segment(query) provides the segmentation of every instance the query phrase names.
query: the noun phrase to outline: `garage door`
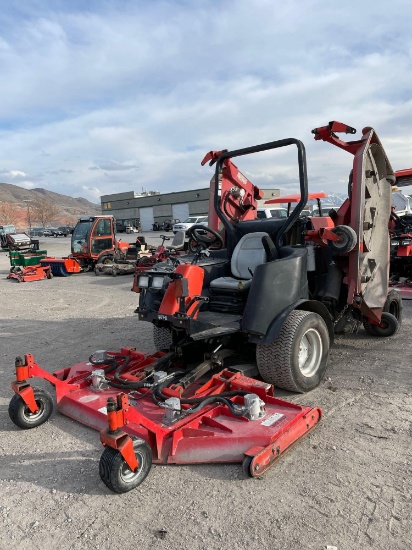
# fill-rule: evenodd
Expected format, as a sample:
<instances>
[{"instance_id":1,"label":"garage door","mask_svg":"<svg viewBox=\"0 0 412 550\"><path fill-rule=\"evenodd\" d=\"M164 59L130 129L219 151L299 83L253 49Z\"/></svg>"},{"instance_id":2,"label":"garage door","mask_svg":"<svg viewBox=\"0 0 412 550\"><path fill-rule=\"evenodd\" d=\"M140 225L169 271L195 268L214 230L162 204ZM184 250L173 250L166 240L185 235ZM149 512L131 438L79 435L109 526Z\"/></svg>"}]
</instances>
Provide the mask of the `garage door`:
<instances>
[{"instance_id":1,"label":"garage door","mask_svg":"<svg viewBox=\"0 0 412 550\"><path fill-rule=\"evenodd\" d=\"M141 230L144 231L151 231L153 227L152 227L154 222L153 211L153 207L148 207L146 208L139 208L140 222Z\"/></svg>"},{"instance_id":2,"label":"garage door","mask_svg":"<svg viewBox=\"0 0 412 550\"><path fill-rule=\"evenodd\" d=\"M186 203L183 203L179 204L173 204L172 206L172 210L173 218L182 221L182 222L189 217L189 205Z\"/></svg>"}]
</instances>

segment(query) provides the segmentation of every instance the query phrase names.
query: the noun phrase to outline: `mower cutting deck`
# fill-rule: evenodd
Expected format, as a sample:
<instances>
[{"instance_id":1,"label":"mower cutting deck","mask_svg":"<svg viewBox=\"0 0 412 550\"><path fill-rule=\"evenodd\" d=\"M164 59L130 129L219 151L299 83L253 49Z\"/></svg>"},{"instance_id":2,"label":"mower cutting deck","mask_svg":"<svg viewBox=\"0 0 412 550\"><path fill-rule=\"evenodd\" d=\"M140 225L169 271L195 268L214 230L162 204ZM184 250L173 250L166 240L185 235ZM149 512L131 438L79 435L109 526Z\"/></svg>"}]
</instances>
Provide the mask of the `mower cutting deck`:
<instances>
[{"instance_id":1,"label":"mower cutting deck","mask_svg":"<svg viewBox=\"0 0 412 550\"><path fill-rule=\"evenodd\" d=\"M121 493L131 490L142 482L148 473L152 464L178 464L243 462L243 469L248 476L259 477L298 441L317 425L321 417L321 409L304 407L275 398L271 384L242 375L240 371L229 369L220 370L225 354L223 350L196 367L182 371L182 360L175 354L159 352L152 355L145 355L131 348L125 348L117 352L96 352L89 360L50 374L39 366L31 355L16 359L16 381L12 384L15 394L9 405L9 414L14 423L21 428L33 428L45 422L52 412L53 402L49 393L28 385L28 378L41 377L55 386L58 411L99 431L105 449L100 460L100 477L111 490ZM202 374L208 371L213 374L205 379Z\"/></svg>"}]
</instances>

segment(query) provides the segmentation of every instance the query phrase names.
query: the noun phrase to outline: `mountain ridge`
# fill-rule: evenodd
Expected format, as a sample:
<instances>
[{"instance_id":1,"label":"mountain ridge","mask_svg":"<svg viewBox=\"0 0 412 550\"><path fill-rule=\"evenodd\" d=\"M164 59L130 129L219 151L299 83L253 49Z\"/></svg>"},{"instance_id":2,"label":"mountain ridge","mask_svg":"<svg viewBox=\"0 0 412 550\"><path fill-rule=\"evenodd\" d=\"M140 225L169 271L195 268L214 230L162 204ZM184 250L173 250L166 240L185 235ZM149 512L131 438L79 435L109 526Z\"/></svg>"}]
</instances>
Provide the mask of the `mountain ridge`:
<instances>
[{"instance_id":1,"label":"mountain ridge","mask_svg":"<svg viewBox=\"0 0 412 550\"><path fill-rule=\"evenodd\" d=\"M30 202L35 202L40 199L46 199L53 203L59 210L59 214L55 221L60 224L75 223L80 215L92 215L101 214L101 208L100 204L93 203L82 197L72 197L42 188L27 189L14 184L0 182L0 203L11 203L17 212L22 223Z\"/></svg>"}]
</instances>

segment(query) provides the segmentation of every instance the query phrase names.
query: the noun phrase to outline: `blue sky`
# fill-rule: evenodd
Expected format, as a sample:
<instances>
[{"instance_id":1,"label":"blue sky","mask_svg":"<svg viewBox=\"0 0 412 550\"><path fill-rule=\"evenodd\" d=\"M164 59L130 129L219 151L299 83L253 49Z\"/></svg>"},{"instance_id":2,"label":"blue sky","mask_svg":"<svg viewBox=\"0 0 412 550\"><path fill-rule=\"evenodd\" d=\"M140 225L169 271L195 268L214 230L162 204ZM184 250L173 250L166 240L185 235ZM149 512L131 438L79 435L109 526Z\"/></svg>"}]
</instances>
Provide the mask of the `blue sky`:
<instances>
[{"instance_id":1,"label":"blue sky","mask_svg":"<svg viewBox=\"0 0 412 550\"><path fill-rule=\"evenodd\" d=\"M98 202L100 195L132 190L174 191L208 186L213 169L199 166L204 154L212 149L234 149L289 137L301 139L306 145L310 191L345 192L352 156L325 143L314 141L310 130L331 120L340 120L360 130L367 125L375 128L395 170L412 166L412 7L410 0L332 2L325 0L210 0L206 1L72 0L17 0L4 3L0 16L0 181L31 188L38 187ZM284 152L239 160L237 165L260 187L273 185L288 193L297 190L297 173L295 153Z\"/></svg>"}]
</instances>

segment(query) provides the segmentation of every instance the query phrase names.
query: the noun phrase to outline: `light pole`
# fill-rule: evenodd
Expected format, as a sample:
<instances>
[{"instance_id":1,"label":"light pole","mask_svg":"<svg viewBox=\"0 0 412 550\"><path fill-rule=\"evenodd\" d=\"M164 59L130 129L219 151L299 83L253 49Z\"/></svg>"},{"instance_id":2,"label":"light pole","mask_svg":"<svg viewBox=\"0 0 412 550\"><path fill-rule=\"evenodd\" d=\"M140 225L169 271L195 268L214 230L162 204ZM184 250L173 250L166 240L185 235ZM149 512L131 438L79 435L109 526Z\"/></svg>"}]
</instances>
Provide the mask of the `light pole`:
<instances>
[{"instance_id":1,"label":"light pole","mask_svg":"<svg viewBox=\"0 0 412 550\"><path fill-rule=\"evenodd\" d=\"M31 220L30 203L33 201L31 200L23 200L27 205L27 220L29 227L29 235L31 231Z\"/></svg>"}]
</instances>

